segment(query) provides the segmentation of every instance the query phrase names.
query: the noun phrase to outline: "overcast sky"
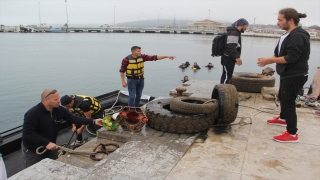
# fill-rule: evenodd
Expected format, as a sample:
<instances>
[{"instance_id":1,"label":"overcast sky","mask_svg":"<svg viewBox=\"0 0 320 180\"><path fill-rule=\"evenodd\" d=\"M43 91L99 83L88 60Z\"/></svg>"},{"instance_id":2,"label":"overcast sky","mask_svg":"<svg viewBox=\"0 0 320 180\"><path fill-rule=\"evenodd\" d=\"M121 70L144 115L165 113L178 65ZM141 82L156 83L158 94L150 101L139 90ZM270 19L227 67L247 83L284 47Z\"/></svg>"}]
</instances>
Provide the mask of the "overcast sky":
<instances>
[{"instance_id":1,"label":"overcast sky","mask_svg":"<svg viewBox=\"0 0 320 180\"><path fill-rule=\"evenodd\" d=\"M197 21L207 19L210 15L210 19L214 21L224 21L233 22L242 17L247 19L252 25L255 19L255 24L276 24L277 20L277 14L280 9L288 7L295 8L298 12L307 14L307 18L301 19L301 23L305 26L315 25L320 25L320 0L67 0L67 7L69 24L106 24L113 25L115 19L115 23L155 19L153 20L164 19L171 19L175 16L176 19L191 20ZM0 23L6 25L28 25L39 24L39 8L40 14L41 23L54 24L63 24L67 22L66 9L66 4L65 0L0 0Z\"/></svg>"}]
</instances>

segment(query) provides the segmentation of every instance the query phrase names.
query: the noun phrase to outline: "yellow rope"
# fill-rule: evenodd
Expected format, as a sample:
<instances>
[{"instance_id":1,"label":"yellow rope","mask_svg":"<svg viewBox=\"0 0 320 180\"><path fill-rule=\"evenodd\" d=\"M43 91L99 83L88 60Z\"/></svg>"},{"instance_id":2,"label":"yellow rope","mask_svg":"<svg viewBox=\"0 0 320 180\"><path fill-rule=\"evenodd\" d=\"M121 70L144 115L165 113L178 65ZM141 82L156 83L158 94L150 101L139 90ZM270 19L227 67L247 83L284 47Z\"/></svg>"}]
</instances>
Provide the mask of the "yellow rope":
<instances>
[{"instance_id":1,"label":"yellow rope","mask_svg":"<svg viewBox=\"0 0 320 180\"><path fill-rule=\"evenodd\" d=\"M216 99L211 99L209 100L204 102L203 104L208 104L206 103L217 101Z\"/></svg>"}]
</instances>

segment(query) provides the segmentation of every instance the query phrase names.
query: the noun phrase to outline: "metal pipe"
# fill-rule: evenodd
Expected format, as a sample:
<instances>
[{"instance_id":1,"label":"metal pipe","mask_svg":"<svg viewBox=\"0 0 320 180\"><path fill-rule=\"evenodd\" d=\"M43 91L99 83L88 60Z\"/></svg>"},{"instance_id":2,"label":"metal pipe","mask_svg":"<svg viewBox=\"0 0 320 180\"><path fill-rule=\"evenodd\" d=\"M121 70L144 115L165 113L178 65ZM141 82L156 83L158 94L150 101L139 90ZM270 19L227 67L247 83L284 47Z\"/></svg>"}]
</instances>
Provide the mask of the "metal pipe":
<instances>
[{"instance_id":1,"label":"metal pipe","mask_svg":"<svg viewBox=\"0 0 320 180\"><path fill-rule=\"evenodd\" d=\"M40 2L38 3L39 7L39 22L40 22L39 26L41 26L41 22L40 9Z\"/></svg>"},{"instance_id":2,"label":"metal pipe","mask_svg":"<svg viewBox=\"0 0 320 180\"><path fill-rule=\"evenodd\" d=\"M115 26L115 10L116 6L114 6L114 28Z\"/></svg>"}]
</instances>

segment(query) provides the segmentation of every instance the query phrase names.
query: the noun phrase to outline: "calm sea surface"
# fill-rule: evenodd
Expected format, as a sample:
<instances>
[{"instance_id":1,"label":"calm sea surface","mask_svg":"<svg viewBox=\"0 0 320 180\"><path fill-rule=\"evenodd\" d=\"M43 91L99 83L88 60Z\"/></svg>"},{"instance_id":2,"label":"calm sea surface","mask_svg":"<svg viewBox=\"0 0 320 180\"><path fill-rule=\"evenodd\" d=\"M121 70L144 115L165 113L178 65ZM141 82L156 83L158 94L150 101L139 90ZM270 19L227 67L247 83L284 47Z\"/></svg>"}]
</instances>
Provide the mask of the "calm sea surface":
<instances>
[{"instance_id":1,"label":"calm sea surface","mask_svg":"<svg viewBox=\"0 0 320 180\"><path fill-rule=\"evenodd\" d=\"M82 94L96 96L115 90L127 90L121 86L119 70L122 58L130 54L130 48L135 45L142 46L142 53L153 55L176 55L176 59L172 61L168 59L145 63L145 86L143 94L155 96L167 96L170 90L180 85L184 75L188 75L191 80L219 80L222 70L220 63L220 58L212 58L210 50L213 36L203 35L166 34L100 33L63 33L59 34L33 33L0 33L0 132L22 125L24 113L30 108L40 102L40 95L45 88L57 89L61 96L67 94ZM248 72L261 73L262 68L256 66L257 58L263 56L268 57L273 55L273 51L278 39L270 38L243 37L242 66L236 66L235 72ZM312 41L309 65L309 79L305 86L310 86L315 70L320 64L320 41ZM190 68L183 71L177 67L186 61L196 62L203 68L195 72ZM209 62L213 62L215 69L208 70L204 66ZM274 64L268 67L275 68Z\"/></svg>"}]
</instances>

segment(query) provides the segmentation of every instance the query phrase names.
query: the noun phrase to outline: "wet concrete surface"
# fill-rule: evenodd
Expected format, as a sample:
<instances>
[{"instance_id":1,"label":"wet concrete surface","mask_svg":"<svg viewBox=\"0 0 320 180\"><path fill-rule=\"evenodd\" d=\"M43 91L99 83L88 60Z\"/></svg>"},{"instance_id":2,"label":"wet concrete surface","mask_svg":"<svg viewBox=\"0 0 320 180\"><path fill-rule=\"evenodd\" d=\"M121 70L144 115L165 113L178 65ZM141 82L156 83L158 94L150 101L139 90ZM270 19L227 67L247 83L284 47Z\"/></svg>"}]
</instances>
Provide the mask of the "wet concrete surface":
<instances>
[{"instance_id":1,"label":"wet concrete surface","mask_svg":"<svg viewBox=\"0 0 320 180\"><path fill-rule=\"evenodd\" d=\"M100 161L93 161L87 156L71 154L65 154L55 161L48 159L46 159L27 169L11 177L10 179L41 179L46 176L46 179L122 179L164 179L169 172L171 171L195 140L199 133L195 134L174 134L157 131L145 125L141 132L122 131L120 127L117 131L108 131L102 128L97 132L98 137L76 149L92 151L92 147L100 143L110 143L110 142L119 144L120 148L110 154ZM126 142L114 141L117 140L122 140L126 139Z\"/></svg>"},{"instance_id":2,"label":"wet concrete surface","mask_svg":"<svg viewBox=\"0 0 320 180\"><path fill-rule=\"evenodd\" d=\"M204 179L228 179L245 180L268 179L319 179L320 175L320 117L315 115L313 108L297 108L299 143L281 143L274 141L271 137L285 132L285 127L269 125L265 121L279 113L279 108L271 101L264 100L261 94L249 93L239 93L240 103L238 117L232 126L223 126L211 127L208 131L197 134L174 134L161 132L147 127L140 132L114 131L98 130L102 140L114 141L118 138L118 143L123 143L120 148L99 162L85 168L75 159L72 164L46 159L27 169L11 177L10 179L120 179L161 179L172 180L181 179L185 180ZM211 81L190 81L186 89L186 96L209 98L216 82ZM237 124L243 119L246 125ZM175 94L172 90L169 94ZM99 143L92 141L93 144Z\"/></svg>"},{"instance_id":3,"label":"wet concrete surface","mask_svg":"<svg viewBox=\"0 0 320 180\"><path fill-rule=\"evenodd\" d=\"M245 122L249 123L251 118L252 124L221 127L213 127L208 130L208 137L204 143L194 143L171 172L166 176L165 180L182 179L188 180L199 179L234 179L238 180L275 179L311 179L318 180L320 176L320 117L314 114L315 110L311 107L305 108L297 108L299 143L280 143L273 140L273 136L282 134L286 130L285 127L266 124L266 120L278 115L280 110L273 101L264 100L261 94L249 93L239 93L240 104L238 118L234 123L238 123L242 117L246 117Z\"/></svg>"}]
</instances>

